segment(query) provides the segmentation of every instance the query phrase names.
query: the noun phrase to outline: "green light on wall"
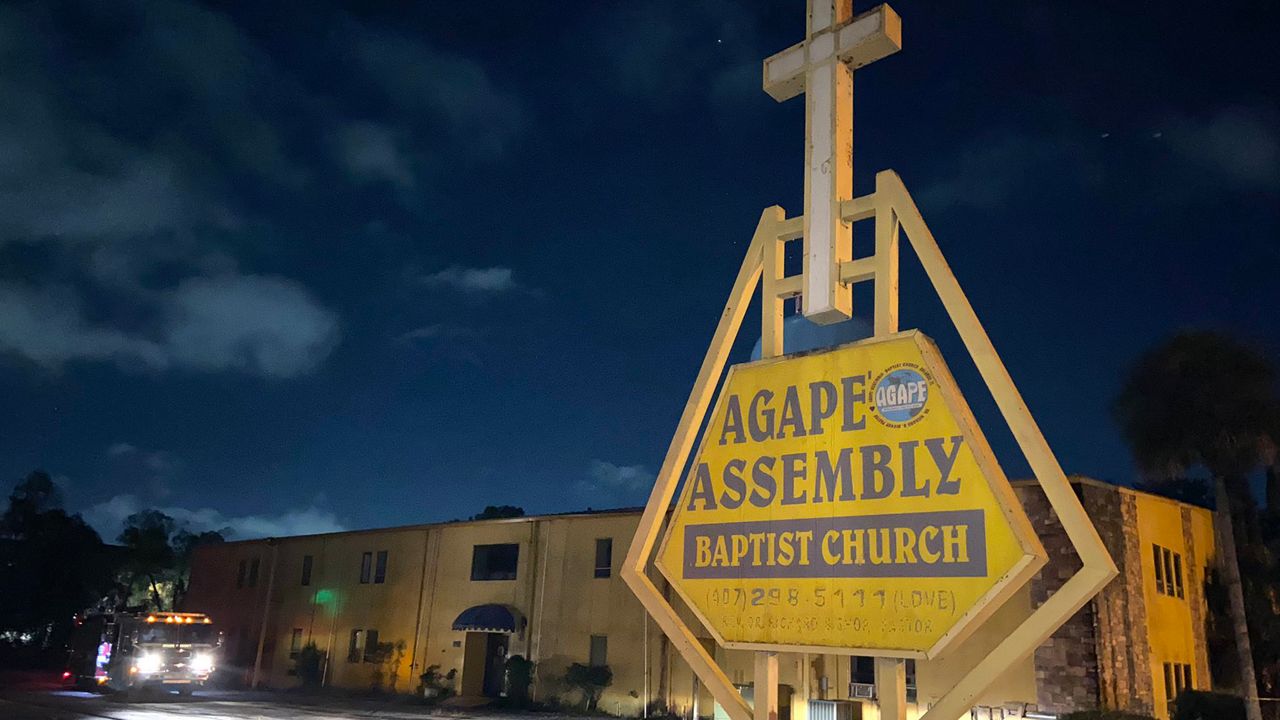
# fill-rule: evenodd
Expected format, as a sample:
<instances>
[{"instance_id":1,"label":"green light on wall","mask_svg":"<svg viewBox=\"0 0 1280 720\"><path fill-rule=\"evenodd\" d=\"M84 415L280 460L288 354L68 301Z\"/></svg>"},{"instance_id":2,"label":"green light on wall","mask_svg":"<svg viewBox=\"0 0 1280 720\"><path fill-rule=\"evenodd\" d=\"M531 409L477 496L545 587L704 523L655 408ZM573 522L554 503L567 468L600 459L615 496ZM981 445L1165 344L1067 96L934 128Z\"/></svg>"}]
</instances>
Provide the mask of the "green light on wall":
<instances>
[{"instance_id":1,"label":"green light on wall","mask_svg":"<svg viewBox=\"0 0 1280 720\"><path fill-rule=\"evenodd\" d=\"M336 591L329 589L320 589L315 592L314 599L314 603L318 605L328 605L332 604L336 601L337 597Z\"/></svg>"}]
</instances>

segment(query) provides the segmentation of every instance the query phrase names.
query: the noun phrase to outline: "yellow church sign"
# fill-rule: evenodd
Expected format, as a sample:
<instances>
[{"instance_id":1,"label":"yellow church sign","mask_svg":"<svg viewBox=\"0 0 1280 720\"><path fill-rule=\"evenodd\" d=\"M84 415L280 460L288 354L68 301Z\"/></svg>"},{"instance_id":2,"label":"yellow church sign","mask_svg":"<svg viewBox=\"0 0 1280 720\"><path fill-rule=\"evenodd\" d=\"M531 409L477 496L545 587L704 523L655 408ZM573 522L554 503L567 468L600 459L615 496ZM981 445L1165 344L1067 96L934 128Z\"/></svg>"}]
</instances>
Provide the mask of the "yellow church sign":
<instances>
[{"instance_id":1,"label":"yellow church sign","mask_svg":"<svg viewBox=\"0 0 1280 720\"><path fill-rule=\"evenodd\" d=\"M916 331L820 351L731 367L656 559L659 569L720 642L729 647L805 648L928 657L957 636L1007 589L1016 589L1044 563L1044 551L932 342Z\"/></svg>"}]
</instances>

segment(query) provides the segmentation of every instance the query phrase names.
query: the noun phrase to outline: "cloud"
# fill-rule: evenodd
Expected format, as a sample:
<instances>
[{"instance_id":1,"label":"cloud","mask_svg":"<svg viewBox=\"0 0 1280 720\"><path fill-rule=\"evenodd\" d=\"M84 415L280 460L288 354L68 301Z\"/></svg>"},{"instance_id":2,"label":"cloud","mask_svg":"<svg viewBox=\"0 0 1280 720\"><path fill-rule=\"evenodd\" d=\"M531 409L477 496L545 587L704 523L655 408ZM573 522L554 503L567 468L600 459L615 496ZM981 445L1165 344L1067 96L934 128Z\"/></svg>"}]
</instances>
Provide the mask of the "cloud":
<instances>
[{"instance_id":1,"label":"cloud","mask_svg":"<svg viewBox=\"0 0 1280 720\"><path fill-rule=\"evenodd\" d=\"M599 459L593 459L588 467L585 478L579 481L575 487L579 493L597 500L602 499L613 502L624 503L635 503L643 500L644 496L652 489L656 475L641 465L619 465Z\"/></svg>"},{"instance_id":2,"label":"cloud","mask_svg":"<svg viewBox=\"0 0 1280 720\"><path fill-rule=\"evenodd\" d=\"M964 207L982 210L1005 206L1037 188L1060 188L1061 183L1094 184L1105 182L1128 193L1145 195L1148 202L1186 204L1221 198L1226 193L1256 190L1275 191L1280 185L1280 126L1263 110L1231 106L1198 118L1181 115L1167 118L1156 132L1103 133L1095 140L1086 140L1081 133L1067 130L1008 129L986 133L961 145L957 153L938 162L933 178L916 193L923 208Z\"/></svg>"},{"instance_id":3,"label":"cloud","mask_svg":"<svg viewBox=\"0 0 1280 720\"><path fill-rule=\"evenodd\" d=\"M144 450L131 443L119 442L109 445L106 451L112 462L111 471L120 473L119 477L134 481L142 479L155 497L164 497L171 494L171 483L183 468L183 461L176 454L162 450Z\"/></svg>"},{"instance_id":4,"label":"cloud","mask_svg":"<svg viewBox=\"0 0 1280 720\"><path fill-rule=\"evenodd\" d=\"M506 267L472 268L452 266L437 272L426 275L421 278L422 284L432 287L445 288L480 294L494 294L514 290L519 287L514 278L513 269Z\"/></svg>"},{"instance_id":5,"label":"cloud","mask_svg":"<svg viewBox=\"0 0 1280 720\"><path fill-rule=\"evenodd\" d=\"M247 275L227 275L210 278L196 277L182 282L169 296L164 330L165 346L173 364L205 370L237 369L273 377L292 377L310 372L326 357L338 339L338 323L335 315L317 303L301 285L283 278Z\"/></svg>"},{"instance_id":6,"label":"cloud","mask_svg":"<svg viewBox=\"0 0 1280 720\"><path fill-rule=\"evenodd\" d=\"M1175 152L1188 161L1244 188L1275 188L1280 181L1280 139L1275 120L1264 120L1257 111L1239 107L1234 107L1221 110L1206 118L1175 117L1168 122L1169 128L1164 134Z\"/></svg>"},{"instance_id":7,"label":"cloud","mask_svg":"<svg viewBox=\"0 0 1280 720\"><path fill-rule=\"evenodd\" d=\"M316 104L227 16L192 2L151 3L122 0L109 15L74 5L52 12L40 5L0 7L0 227L0 351L55 370L68 362L113 362L124 368L234 370L275 377L292 377L309 371L327 356L337 337L337 318L294 279L240 272L227 246L245 241L233 232L243 225L236 192L246 179L269 182L273 192L295 188L310 171L292 158L280 124L297 113L308 115L304 127L318 127ZM85 42L85 38L116 34L115 22L128 24L129 44ZM66 55L47 52L51 46L79 47L84 51Z\"/></svg>"},{"instance_id":8,"label":"cloud","mask_svg":"<svg viewBox=\"0 0 1280 720\"><path fill-rule=\"evenodd\" d=\"M401 140L386 126L369 122L359 122L348 125L339 131L336 141L340 162L355 179L362 182L385 181L402 188L410 188L416 183L410 162L401 146Z\"/></svg>"},{"instance_id":9,"label":"cloud","mask_svg":"<svg viewBox=\"0 0 1280 720\"><path fill-rule=\"evenodd\" d=\"M650 1L612 4L608 15L601 19L590 19L594 26L588 35L599 40L592 49L599 57L600 65L609 72L612 89L652 102L673 100L682 96L697 93L717 103L732 103L764 97L761 83L762 59L770 51L760 49L760 16L743 4L721 0L703 0L680 3Z\"/></svg>"},{"instance_id":10,"label":"cloud","mask_svg":"<svg viewBox=\"0 0 1280 720\"><path fill-rule=\"evenodd\" d=\"M1079 176L1081 160L1074 142L1054 136L1007 131L997 134L990 134L964 143L957 155L940 163L940 169L931 182L925 184L917 194L923 207L965 207L977 209L988 209L1007 204L1028 187L1028 181L1054 167L1058 175Z\"/></svg>"},{"instance_id":11,"label":"cloud","mask_svg":"<svg viewBox=\"0 0 1280 720\"><path fill-rule=\"evenodd\" d=\"M191 509L178 506L155 507L161 512L175 519L180 526L192 532L211 531L225 531L229 539L239 540L267 537L281 537L342 531L347 529L331 511L313 505L292 509L274 515L258 515L228 516L212 508ZM106 540L113 541L120 535L126 519L133 514L152 507L143 503L136 495L121 494L89 507L81 515Z\"/></svg>"},{"instance_id":12,"label":"cloud","mask_svg":"<svg viewBox=\"0 0 1280 720\"><path fill-rule=\"evenodd\" d=\"M352 38L358 62L366 72L371 87L379 91L385 101L417 118L419 122L430 122L442 132L462 140L464 148L469 154L493 157L502 154L523 128L525 111L517 96L499 88L481 64L469 58L439 50L413 37L356 27Z\"/></svg>"},{"instance_id":13,"label":"cloud","mask_svg":"<svg viewBox=\"0 0 1280 720\"><path fill-rule=\"evenodd\" d=\"M138 366L161 370L173 367L206 371L235 370L283 379L307 373L326 357L339 336L336 315L319 305L299 284L279 277L231 274L210 277L195 277L182 281L175 288L149 296L148 304L159 319L151 329L124 330L90 322L77 294L68 287L30 288L0 281L0 351L17 355L53 370L68 362L111 360L124 367Z\"/></svg>"},{"instance_id":14,"label":"cloud","mask_svg":"<svg viewBox=\"0 0 1280 720\"><path fill-rule=\"evenodd\" d=\"M119 442L111 445L107 448L107 453L109 456L116 457L124 455L130 455L136 453L137 449L134 445L124 442Z\"/></svg>"},{"instance_id":15,"label":"cloud","mask_svg":"<svg viewBox=\"0 0 1280 720\"><path fill-rule=\"evenodd\" d=\"M397 337L397 342L410 343L416 341L443 340L476 339L484 334L482 330L476 328L440 323L434 323L410 330Z\"/></svg>"},{"instance_id":16,"label":"cloud","mask_svg":"<svg viewBox=\"0 0 1280 720\"><path fill-rule=\"evenodd\" d=\"M11 283L0 282L0 351L18 355L42 366L56 369L69 360L110 360L161 368L168 364L167 353L157 342L116 329L92 324L87 320L78 295L69 288L62 286L31 288Z\"/></svg>"}]
</instances>

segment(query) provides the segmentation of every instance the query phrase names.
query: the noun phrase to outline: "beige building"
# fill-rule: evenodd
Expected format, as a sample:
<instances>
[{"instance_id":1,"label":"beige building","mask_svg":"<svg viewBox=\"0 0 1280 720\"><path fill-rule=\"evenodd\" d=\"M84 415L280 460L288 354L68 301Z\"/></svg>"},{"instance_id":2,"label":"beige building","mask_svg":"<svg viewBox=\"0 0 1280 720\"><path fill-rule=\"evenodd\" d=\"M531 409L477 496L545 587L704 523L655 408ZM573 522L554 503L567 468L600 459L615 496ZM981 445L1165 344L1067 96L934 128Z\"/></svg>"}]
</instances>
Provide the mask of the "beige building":
<instances>
[{"instance_id":1,"label":"beige building","mask_svg":"<svg viewBox=\"0 0 1280 720\"><path fill-rule=\"evenodd\" d=\"M508 655L520 655L535 661L534 699L578 700L561 678L572 663L609 665L615 678L600 700L603 711L638 717L649 704L689 718L713 716L717 707L617 575L640 515L637 509L424 525L234 543L200 548L195 560L187 606L211 614L225 631L224 663L273 687L297 685L292 656L309 641L326 652L325 685L412 693L427 668L454 674L453 687L463 696L496 696L503 692L503 666ZM1167 717L1168 700L1182 687L1209 687L1204 637L1203 577L1214 546L1211 514L1204 509L1086 479L1074 479L1074 484L1121 570L1120 576L1033 656L998 679L975 708L984 718L1105 706ZM917 715L950 686L966 659L990 648L1079 566L1038 487L1023 483L1016 487L1050 556L1050 563L979 631L944 658L910 664L909 681ZM875 718L870 659L835 655L783 655L780 664L780 700L782 720ZM705 640L733 681L750 694L752 659L749 653L715 648Z\"/></svg>"}]
</instances>

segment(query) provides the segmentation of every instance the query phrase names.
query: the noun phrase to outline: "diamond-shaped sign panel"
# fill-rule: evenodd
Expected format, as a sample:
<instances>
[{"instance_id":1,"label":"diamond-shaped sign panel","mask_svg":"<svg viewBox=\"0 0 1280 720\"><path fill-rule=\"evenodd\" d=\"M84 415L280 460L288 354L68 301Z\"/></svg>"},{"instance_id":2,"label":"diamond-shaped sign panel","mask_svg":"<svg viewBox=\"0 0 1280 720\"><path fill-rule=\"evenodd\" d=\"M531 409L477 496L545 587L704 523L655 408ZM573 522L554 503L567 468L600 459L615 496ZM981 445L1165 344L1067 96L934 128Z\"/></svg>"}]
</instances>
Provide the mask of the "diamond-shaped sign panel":
<instances>
[{"instance_id":1,"label":"diamond-shaped sign panel","mask_svg":"<svg viewBox=\"0 0 1280 720\"><path fill-rule=\"evenodd\" d=\"M726 647L863 651L869 654L931 657L964 636L1044 564L1044 551L936 348L924 335L914 331L826 350L738 365L729 371L659 551L656 564L705 625Z\"/></svg>"}]
</instances>

